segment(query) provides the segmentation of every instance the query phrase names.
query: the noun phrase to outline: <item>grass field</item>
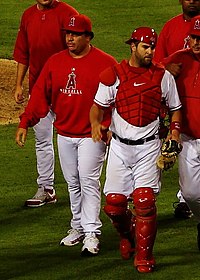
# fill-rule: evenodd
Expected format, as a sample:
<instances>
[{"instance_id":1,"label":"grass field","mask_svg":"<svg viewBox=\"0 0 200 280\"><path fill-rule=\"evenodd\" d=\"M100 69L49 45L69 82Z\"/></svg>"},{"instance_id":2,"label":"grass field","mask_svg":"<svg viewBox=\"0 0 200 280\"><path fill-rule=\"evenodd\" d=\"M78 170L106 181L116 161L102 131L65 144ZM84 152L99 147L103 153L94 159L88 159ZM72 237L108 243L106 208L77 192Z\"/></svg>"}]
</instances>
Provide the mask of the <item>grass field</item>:
<instances>
[{"instance_id":1,"label":"grass field","mask_svg":"<svg viewBox=\"0 0 200 280\"><path fill-rule=\"evenodd\" d=\"M102 211L101 218L103 223L101 241L101 252L96 258L84 258L80 257L81 244L71 248L59 247L59 241L65 236L70 221L69 198L56 155L56 178L55 185L59 199L57 204L45 206L38 209L28 209L23 206L25 200L33 195L36 190L36 176L34 140L34 136L31 129L24 149L19 149L14 142L14 137L16 125L0 126L0 153L1 157L0 166L1 181L0 196L0 280L6 280L10 279L17 280L39 280L43 279L52 280L108 280L112 279L119 280L138 280L142 279L167 280L196 280L200 278L199 271L200 254L196 246L196 223L194 219L186 220L176 220L173 215L172 203L176 200L176 192L178 188L177 166L163 174L163 180L162 191L157 200L158 212L158 232L154 250L157 263L156 271L151 274L142 275L137 273L132 264L132 260L126 261L121 260L118 248L118 237L110 222ZM168 0L143 1L123 0L113 1L97 0L71 1L67 2L73 5L77 10L90 16L93 21L93 27L95 34L94 44L113 55L119 60L129 55L129 50L123 42L128 38L135 27L142 25L152 26L159 32L164 22L181 11L178 1ZM21 14L23 10L35 1L9 0L1 4L0 19L1 32L0 39L0 58L11 58L13 46L15 39ZM101 180L103 185L105 177L104 171ZM102 205L104 202L104 197L102 197Z\"/></svg>"}]
</instances>

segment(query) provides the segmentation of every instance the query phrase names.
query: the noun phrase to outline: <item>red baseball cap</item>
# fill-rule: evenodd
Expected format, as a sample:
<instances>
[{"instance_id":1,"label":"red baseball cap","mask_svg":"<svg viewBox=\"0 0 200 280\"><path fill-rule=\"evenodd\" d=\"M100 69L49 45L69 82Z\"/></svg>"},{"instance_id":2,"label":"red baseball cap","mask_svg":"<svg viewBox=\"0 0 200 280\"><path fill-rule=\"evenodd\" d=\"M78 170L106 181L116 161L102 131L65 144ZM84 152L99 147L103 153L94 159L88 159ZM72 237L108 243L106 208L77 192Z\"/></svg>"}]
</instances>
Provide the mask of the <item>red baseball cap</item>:
<instances>
[{"instance_id":1,"label":"red baseball cap","mask_svg":"<svg viewBox=\"0 0 200 280\"><path fill-rule=\"evenodd\" d=\"M68 19L64 25L64 26L63 30L68 31L70 31L80 33L86 33L90 34L92 38L94 37L94 33L92 31L92 24L90 18L83 14L78 14L73 16Z\"/></svg>"},{"instance_id":2,"label":"red baseball cap","mask_svg":"<svg viewBox=\"0 0 200 280\"><path fill-rule=\"evenodd\" d=\"M140 27L136 29L135 29L132 34L130 39L125 42L125 43L130 44L133 42L138 41L143 42L150 45L154 46L155 45L156 47L157 39L157 34L153 28L147 27Z\"/></svg>"},{"instance_id":3,"label":"red baseball cap","mask_svg":"<svg viewBox=\"0 0 200 280\"><path fill-rule=\"evenodd\" d=\"M195 16L197 17L193 17L191 20L190 35L193 35L200 36L200 16Z\"/></svg>"}]
</instances>

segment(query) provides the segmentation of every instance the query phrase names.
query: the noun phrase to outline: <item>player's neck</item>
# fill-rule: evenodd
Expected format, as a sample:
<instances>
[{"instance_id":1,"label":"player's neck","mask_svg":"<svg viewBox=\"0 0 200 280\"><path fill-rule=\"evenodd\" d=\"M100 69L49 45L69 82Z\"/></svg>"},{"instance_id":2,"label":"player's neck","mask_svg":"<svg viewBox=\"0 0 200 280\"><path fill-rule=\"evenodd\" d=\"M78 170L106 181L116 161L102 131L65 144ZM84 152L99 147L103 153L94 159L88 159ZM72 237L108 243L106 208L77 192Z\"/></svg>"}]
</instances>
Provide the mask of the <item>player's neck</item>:
<instances>
[{"instance_id":1,"label":"player's neck","mask_svg":"<svg viewBox=\"0 0 200 280\"><path fill-rule=\"evenodd\" d=\"M74 58L77 59L81 58L85 56L89 53L91 49L91 45L89 44L87 47L80 52L73 51L69 51L70 55Z\"/></svg>"},{"instance_id":2,"label":"player's neck","mask_svg":"<svg viewBox=\"0 0 200 280\"><path fill-rule=\"evenodd\" d=\"M54 0L48 5L43 5L39 3L37 3L37 9L40 10L44 10L48 9L52 7L54 3Z\"/></svg>"}]
</instances>

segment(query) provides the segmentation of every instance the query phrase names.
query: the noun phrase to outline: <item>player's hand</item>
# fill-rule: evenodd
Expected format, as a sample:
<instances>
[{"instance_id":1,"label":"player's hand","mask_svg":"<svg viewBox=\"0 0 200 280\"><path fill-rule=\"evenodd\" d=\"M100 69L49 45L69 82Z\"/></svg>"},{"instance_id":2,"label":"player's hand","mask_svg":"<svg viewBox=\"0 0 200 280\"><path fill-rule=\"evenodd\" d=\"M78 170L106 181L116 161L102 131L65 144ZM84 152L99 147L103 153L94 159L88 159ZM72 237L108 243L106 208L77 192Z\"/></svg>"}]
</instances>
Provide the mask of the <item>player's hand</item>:
<instances>
[{"instance_id":1,"label":"player's hand","mask_svg":"<svg viewBox=\"0 0 200 280\"><path fill-rule=\"evenodd\" d=\"M93 141L96 142L101 141L102 137L102 130L107 130L108 128L104 126L99 123L93 123L92 126L92 130L91 132Z\"/></svg>"},{"instance_id":2,"label":"player's hand","mask_svg":"<svg viewBox=\"0 0 200 280\"><path fill-rule=\"evenodd\" d=\"M182 63L176 63L178 64L172 63L167 65L166 64L166 68L165 66L166 70L167 70L175 77L177 77L180 73L182 65Z\"/></svg>"},{"instance_id":3,"label":"player's hand","mask_svg":"<svg viewBox=\"0 0 200 280\"><path fill-rule=\"evenodd\" d=\"M170 140L175 140L176 142L180 142L180 134L177 130L173 130L170 134L168 134L167 138L165 140L166 142Z\"/></svg>"},{"instance_id":4,"label":"player's hand","mask_svg":"<svg viewBox=\"0 0 200 280\"><path fill-rule=\"evenodd\" d=\"M15 140L18 146L23 147L25 144L26 139L27 135L27 129L22 128L18 128L16 134Z\"/></svg>"},{"instance_id":5,"label":"player's hand","mask_svg":"<svg viewBox=\"0 0 200 280\"><path fill-rule=\"evenodd\" d=\"M19 104L23 103L25 101L25 97L23 93L23 88L21 86L17 86L15 91L14 96L16 103Z\"/></svg>"}]
</instances>

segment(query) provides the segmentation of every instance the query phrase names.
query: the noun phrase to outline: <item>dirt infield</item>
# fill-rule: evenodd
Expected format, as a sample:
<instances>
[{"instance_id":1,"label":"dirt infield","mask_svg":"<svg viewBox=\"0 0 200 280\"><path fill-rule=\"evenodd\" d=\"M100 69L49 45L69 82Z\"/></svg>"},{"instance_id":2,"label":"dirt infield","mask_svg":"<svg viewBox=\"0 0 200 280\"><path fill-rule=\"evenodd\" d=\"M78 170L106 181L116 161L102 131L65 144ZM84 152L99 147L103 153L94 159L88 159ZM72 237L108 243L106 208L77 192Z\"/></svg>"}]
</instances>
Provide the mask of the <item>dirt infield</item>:
<instances>
[{"instance_id":1,"label":"dirt infield","mask_svg":"<svg viewBox=\"0 0 200 280\"><path fill-rule=\"evenodd\" d=\"M16 103L14 99L14 91L16 78L16 74L17 66L15 61L4 59L0 59L0 125L5 124L18 123L20 113L23 112L25 104L21 105L16 104ZM28 96L28 79L26 76L24 84L24 91L26 96Z\"/></svg>"}]
</instances>

